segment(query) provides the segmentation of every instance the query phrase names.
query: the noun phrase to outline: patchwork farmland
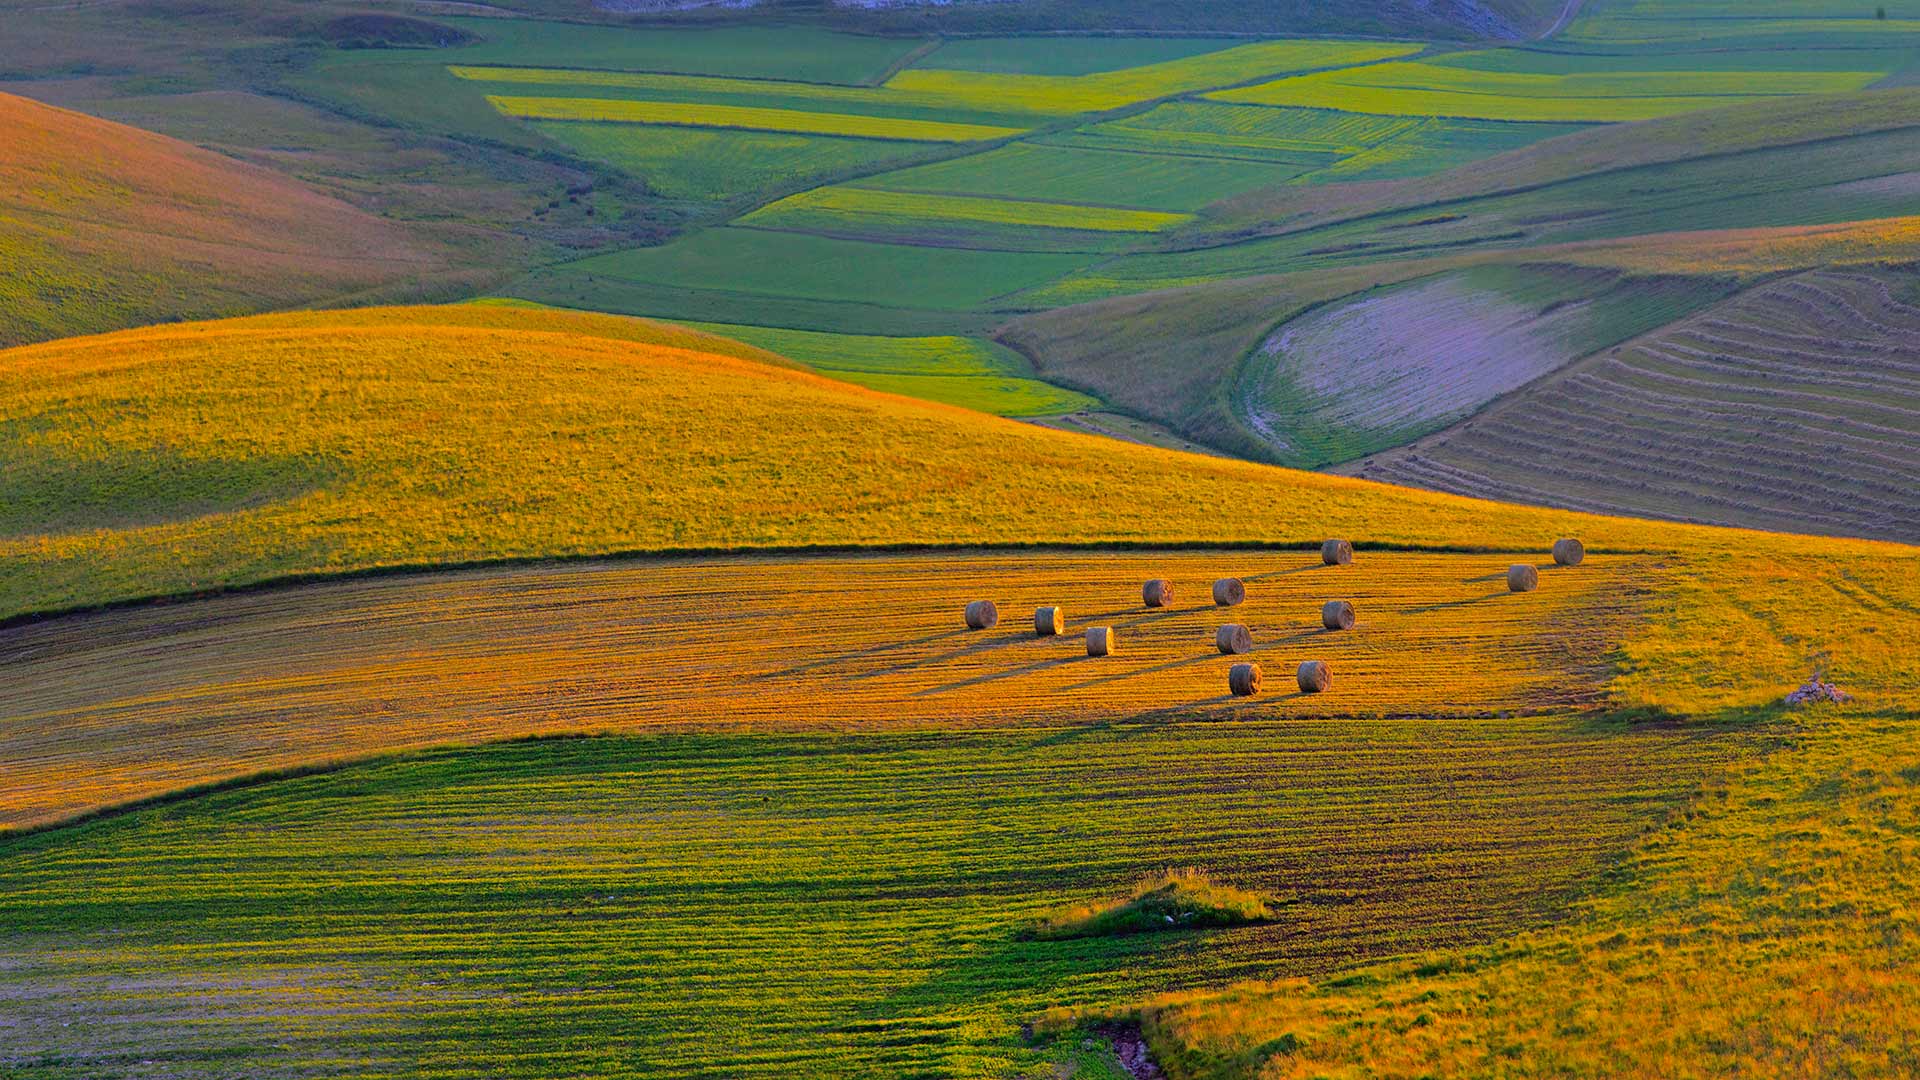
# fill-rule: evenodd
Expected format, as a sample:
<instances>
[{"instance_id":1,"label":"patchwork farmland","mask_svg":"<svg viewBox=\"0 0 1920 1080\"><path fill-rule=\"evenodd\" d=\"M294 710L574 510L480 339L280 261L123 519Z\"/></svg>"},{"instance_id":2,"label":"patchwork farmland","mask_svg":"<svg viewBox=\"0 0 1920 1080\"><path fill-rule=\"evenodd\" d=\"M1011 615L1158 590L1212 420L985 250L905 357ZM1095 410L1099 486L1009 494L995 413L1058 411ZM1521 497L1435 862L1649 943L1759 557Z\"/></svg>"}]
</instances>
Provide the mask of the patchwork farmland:
<instances>
[{"instance_id":1,"label":"patchwork farmland","mask_svg":"<svg viewBox=\"0 0 1920 1080\"><path fill-rule=\"evenodd\" d=\"M197 0L192 4L27 4L0 21L1 121L0 268L0 1080L478 1076L1283 1080L1918 1075L1920 598L1920 109L1914 11L1793 1L1588 0L904 3L357 5L350 0Z\"/></svg>"}]
</instances>

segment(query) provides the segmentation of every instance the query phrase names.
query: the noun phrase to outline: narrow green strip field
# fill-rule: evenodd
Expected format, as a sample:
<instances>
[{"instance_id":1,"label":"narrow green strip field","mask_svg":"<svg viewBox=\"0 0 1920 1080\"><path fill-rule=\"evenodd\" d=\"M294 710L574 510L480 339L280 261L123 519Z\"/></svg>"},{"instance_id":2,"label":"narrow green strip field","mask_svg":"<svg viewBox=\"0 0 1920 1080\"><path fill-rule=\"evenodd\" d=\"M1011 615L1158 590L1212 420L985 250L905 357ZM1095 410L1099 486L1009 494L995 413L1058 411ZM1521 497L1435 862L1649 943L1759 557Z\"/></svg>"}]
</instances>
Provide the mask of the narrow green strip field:
<instances>
[{"instance_id":1,"label":"narrow green strip field","mask_svg":"<svg viewBox=\"0 0 1920 1080\"><path fill-rule=\"evenodd\" d=\"M1006 225L1123 233L1151 233L1191 221L1191 215L1145 210L1055 203L1022 199L889 191L855 187L822 187L791 196L740 219L741 223L773 225L789 212L807 212L859 216L868 215L933 223L945 220Z\"/></svg>"},{"instance_id":2,"label":"narrow green strip field","mask_svg":"<svg viewBox=\"0 0 1920 1080\"><path fill-rule=\"evenodd\" d=\"M1046 1075L1051 1052L1024 1044L1019 1025L1051 1006L1125 1001L1152 991L1328 968L1362 958L1487 939L1537 921L1743 739L1551 719L1167 725L875 736L611 738L533 742L428 754L211 796L0 844L0 917L11 937L0 979L0 1054L16 1080L122 1073L137 1066L197 1076L522 1076L853 1077ZM1057 908L1116 896L1147 872L1189 864L1275 898L1278 920L1266 926L1054 941L1023 940L1022 929Z\"/></svg>"}]
</instances>

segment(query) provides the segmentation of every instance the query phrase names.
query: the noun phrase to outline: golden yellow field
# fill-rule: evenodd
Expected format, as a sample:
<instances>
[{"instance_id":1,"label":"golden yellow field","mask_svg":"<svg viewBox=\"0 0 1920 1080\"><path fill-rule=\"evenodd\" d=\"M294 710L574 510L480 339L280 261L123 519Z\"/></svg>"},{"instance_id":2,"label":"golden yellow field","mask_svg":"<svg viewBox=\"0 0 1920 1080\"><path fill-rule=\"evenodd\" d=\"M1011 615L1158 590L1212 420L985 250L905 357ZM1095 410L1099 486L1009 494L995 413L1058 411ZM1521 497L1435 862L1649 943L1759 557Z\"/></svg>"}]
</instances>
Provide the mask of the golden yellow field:
<instances>
[{"instance_id":1,"label":"golden yellow field","mask_svg":"<svg viewBox=\"0 0 1920 1080\"><path fill-rule=\"evenodd\" d=\"M1074 435L869 391L795 370L746 345L638 320L550 311L464 307L289 315L150 329L0 352L0 420L23 434L0 453L0 617L305 576L546 556L905 545L1312 545L1334 535L1362 545L1542 552L1557 535L1581 535L1595 551L1648 555L1649 616L1622 644L1611 700L1694 713L1773 700L1827 656L1836 673L1912 701L1917 681L1900 651L1920 585L1915 548L1616 519L1495 504ZM953 581L956 594L983 583Z\"/></svg>"},{"instance_id":2,"label":"golden yellow field","mask_svg":"<svg viewBox=\"0 0 1920 1080\"><path fill-rule=\"evenodd\" d=\"M619 100L570 97L488 96L488 102L505 115L526 119L573 121L604 121L643 124L663 124L917 141L958 142L993 139L1021 134L1024 129L989 125L733 105Z\"/></svg>"},{"instance_id":3,"label":"golden yellow field","mask_svg":"<svg viewBox=\"0 0 1920 1080\"><path fill-rule=\"evenodd\" d=\"M1540 555L1365 553L1350 567L1322 567L1317 552L1240 551L893 555L646 561L367 579L72 617L0 631L7 713L0 728L0 828L25 825L233 776L421 747L541 734L676 729L1030 725L1125 719L1145 712L1226 720L1262 716L1455 717L1600 705L1608 655L1643 614L1647 557L1596 557L1577 569L1546 572L1536 593L1508 594L1505 567ZM1268 676L1263 696L1239 701L1228 695L1227 669L1240 659L1261 663ZM1312 697L1296 692L1293 669L1306 658L1327 661L1336 676L1331 691ZM1214 629L1232 621L1252 630L1254 651L1233 659L1216 651ZM1359 616L1353 631L1326 632L1319 611L1328 599L1350 599ZM994 599L1001 613L997 629L968 631L960 609L972 599ZM1210 583L1228 575L1246 579L1247 603L1216 609ZM1063 605L1068 631L1046 640L1033 634L1035 608ZM1158 576L1177 583L1173 607L1145 609L1140 584ZM1112 657L1086 656L1086 626L1111 626L1119 643Z\"/></svg>"}]
</instances>

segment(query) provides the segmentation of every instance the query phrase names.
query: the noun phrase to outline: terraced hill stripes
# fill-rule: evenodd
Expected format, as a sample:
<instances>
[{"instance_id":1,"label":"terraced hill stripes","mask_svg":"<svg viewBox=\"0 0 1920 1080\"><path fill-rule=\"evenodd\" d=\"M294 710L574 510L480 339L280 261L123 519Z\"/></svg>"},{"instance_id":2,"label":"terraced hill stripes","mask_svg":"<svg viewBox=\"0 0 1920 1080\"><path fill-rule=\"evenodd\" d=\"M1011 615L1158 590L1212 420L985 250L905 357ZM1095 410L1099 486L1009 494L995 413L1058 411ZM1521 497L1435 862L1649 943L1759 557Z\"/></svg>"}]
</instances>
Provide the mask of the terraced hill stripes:
<instances>
[{"instance_id":1,"label":"terraced hill stripes","mask_svg":"<svg viewBox=\"0 0 1920 1080\"><path fill-rule=\"evenodd\" d=\"M1920 308L1911 303L1913 278L1860 272L1817 272L1762 286L1720 306L1573 369L1470 421L1404 449L1376 456L1353 469L1358 475L1422 487L1532 503L1810 532L1873 536L1910 542L1920 538Z\"/></svg>"}]
</instances>

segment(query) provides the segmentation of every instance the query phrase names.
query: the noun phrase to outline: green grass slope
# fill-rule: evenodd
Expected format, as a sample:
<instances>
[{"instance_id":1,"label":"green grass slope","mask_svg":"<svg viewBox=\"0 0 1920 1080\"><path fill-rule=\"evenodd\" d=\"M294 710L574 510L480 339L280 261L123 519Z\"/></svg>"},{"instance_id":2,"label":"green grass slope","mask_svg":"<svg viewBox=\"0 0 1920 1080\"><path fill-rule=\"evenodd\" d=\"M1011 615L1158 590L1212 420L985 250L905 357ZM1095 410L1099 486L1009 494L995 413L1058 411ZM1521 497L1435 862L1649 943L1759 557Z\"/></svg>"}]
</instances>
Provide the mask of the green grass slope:
<instances>
[{"instance_id":1,"label":"green grass slope","mask_svg":"<svg viewBox=\"0 0 1920 1080\"><path fill-rule=\"evenodd\" d=\"M118 1071L136 1059L199 1076L398 1075L766 1077L1045 1076L1060 1056L1022 1041L1021 1022L1054 1006L1092 1004L1274 971L1317 971L1347 959L1482 939L1545 918L1563 891L1745 741L1549 720L1157 725L929 734L727 735L552 740L437 752L218 794L38 836L0 840L0 922L7 926L0 1059L21 1080ZM1031 924L1059 908L1098 900L1166 864L1197 864L1286 899L1268 925L1057 941L1032 939Z\"/></svg>"},{"instance_id":2,"label":"green grass slope","mask_svg":"<svg viewBox=\"0 0 1920 1080\"><path fill-rule=\"evenodd\" d=\"M394 224L329 198L279 175L143 131L0 93L0 218L0 252L11 269L0 281L0 344L15 344L158 321L237 314L334 298L433 275L449 267L445 252Z\"/></svg>"}]
</instances>

